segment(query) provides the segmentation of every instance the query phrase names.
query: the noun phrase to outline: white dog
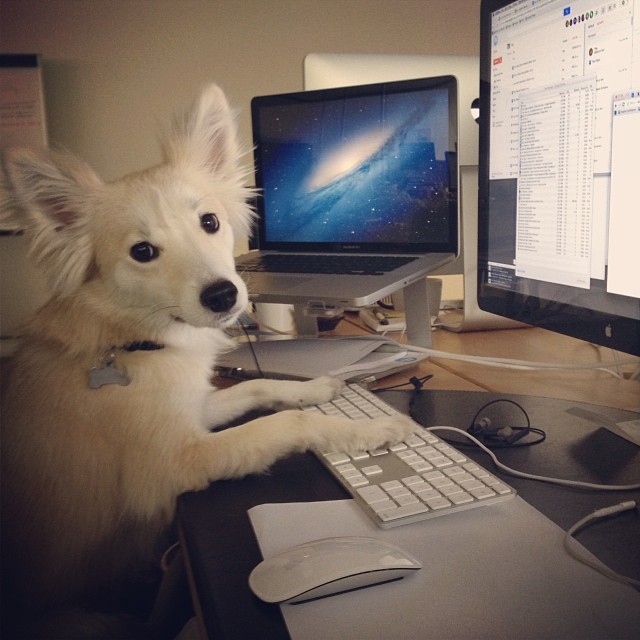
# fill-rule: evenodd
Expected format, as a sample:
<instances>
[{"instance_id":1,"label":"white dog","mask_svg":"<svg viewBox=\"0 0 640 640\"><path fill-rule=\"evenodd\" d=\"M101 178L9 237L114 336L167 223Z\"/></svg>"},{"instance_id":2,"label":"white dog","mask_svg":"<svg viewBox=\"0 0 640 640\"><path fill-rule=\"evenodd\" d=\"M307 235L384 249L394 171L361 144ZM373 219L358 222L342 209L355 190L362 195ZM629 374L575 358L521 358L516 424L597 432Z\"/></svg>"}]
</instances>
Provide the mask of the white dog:
<instances>
[{"instance_id":1,"label":"white dog","mask_svg":"<svg viewBox=\"0 0 640 640\"><path fill-rule=\"evenodd\" d=\"M249 301L247 289L233 266L234 237L248 230L251 216L232 116L221 90L211 85L177 125L165 144L166 163L108 184L101 181L87 165L67 155L20 150L6 153L4 167L12 197L22 211L21 223L32 235L32 253L49 278L52 297L25 327L20 346L6 371L2 402L2 495L3 571L7 586L4 603L22 620L71 606L103 607L120 585L156 556L158 539L172 522L177 497L184 492L203 489L212 481L265 471L274 461L297 450L370 449L408 436L413 423L402 418L351 421L300 412L299 406L329 400L342 386L329 377L307 382L255 380L222 391L211 387L210 378L217 355L233 346L222 330L234 323ZM294 408L216 433L210 430L257 407Z\"/></svg>"}]
</instances>

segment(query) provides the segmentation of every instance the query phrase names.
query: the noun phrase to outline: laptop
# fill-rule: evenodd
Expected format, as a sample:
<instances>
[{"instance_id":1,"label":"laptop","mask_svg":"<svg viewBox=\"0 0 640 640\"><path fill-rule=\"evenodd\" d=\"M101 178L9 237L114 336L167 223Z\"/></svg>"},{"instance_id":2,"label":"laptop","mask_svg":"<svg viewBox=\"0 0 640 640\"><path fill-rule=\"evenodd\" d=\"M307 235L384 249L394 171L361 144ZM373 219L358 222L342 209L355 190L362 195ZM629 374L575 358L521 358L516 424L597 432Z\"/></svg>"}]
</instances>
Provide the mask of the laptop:
<instances>
[{"instance_id":1,"label":"laptop","mask_svg":"<svg viewBox=\"0 0 640 640\"><path fill-rule=\"evenodd\" d=\"M375 303L387 295L414 282L456 257L458 246L457 80L452 76L437 77L255 97L251 104L255 154L258 223L254 249L237 259L238 272L246 279L252 301L295 304L318 302L343 307L360 307Z\"/></svg>"}]
</instances>

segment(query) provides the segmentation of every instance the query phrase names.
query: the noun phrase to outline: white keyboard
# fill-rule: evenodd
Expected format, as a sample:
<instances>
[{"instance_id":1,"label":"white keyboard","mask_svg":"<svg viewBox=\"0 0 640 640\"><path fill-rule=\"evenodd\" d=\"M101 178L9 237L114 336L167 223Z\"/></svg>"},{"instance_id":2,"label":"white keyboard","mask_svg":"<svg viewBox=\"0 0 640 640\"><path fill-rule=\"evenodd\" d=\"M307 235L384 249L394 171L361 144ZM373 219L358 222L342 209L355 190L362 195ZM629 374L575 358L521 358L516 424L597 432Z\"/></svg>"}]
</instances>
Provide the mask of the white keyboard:
<instances>
[{"instance_id":1,"label":"white keyboard","mask_svg":"<svg viewBox=\"0 0 640 640\"><path fill-rule=\"evenodd\" d=\"M416 424L415 433L403 442L385 449L353 453L333 452L317 453L318 457L380 528L388 528L504 501L515 496L516 491L437 436ZM339 397L328 403L307 407L306 410L356 419L399 414L396 410L378 397L356 384L351 384Z\"/></svg>"}]
</instances>

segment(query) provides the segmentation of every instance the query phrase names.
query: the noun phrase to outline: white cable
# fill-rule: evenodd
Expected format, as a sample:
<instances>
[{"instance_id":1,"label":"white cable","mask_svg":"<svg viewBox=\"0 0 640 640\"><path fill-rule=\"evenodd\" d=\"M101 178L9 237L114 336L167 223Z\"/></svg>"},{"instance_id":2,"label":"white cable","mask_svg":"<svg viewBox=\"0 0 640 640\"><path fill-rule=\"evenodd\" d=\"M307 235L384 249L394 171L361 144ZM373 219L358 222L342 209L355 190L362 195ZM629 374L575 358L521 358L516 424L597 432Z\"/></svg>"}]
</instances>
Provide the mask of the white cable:
<instances>
[{"instance_id":1,"label":"white cable","mask_svg":"<svg viewBox=\"0 0 640 640\"><path fill-rule=\"evenodd\" d=\"M410 351L414 351L427 354L430 358L437 358L457 360L490 366L528 370L535 369L562 369L571 370L592 369L601 370L618 378L622 378L622 376L608 368L610 366L618 367L622 365L629 365L634 364L638 366L638 359L631 359L609 362L576 364L556 363L534 362L523 360L519 360L504 358L490 357L459 354L411 345L406 345L405 348Z\"/></svg>"},{"instance_id":2,"label":"white cable","mask_svg":"<svg viewBox=\"0 0 640 640\"><path fill-rule=\"evenodd\" d=\"M581 553L582 547L577 547L577 542L573 537L579 530L590 524L595 520L612 516L627 510L636 509L638 505L632 500L598 510L584 517L571 527L566 533L564 539L564 544L565 548L570 555L582 563L599 572L610 579L629 585L640 590L640 581L630 577L620 574L605 566L592 560Z\"/></svg>"},{"instance_id":3,"label":"white cable","mask_svg":"<svg viewBox=\"0 0 640 640\"><path fill-rule=\"evenodd\" d=\"M445 426L436 426L427 428L428 431L444 430L451 431L463 435L472 441L486 453L491 457L495 465L504 472L517 477L565 486L607 491L629 491L640 490L640 483L628 485L603 485L580 481L553 478L531 474L513 469L500 462L494 453L475 437L466 431L455 427Z\"/></svg>"}]
</instances>

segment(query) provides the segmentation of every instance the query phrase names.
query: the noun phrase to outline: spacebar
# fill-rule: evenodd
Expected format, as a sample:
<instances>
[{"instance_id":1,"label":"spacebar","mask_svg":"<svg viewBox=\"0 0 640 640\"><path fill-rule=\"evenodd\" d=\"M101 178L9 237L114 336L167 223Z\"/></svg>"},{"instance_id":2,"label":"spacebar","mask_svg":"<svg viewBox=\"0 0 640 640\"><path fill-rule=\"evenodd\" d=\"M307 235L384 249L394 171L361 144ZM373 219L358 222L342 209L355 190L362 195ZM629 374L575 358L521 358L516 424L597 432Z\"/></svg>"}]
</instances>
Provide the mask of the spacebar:
<instances>
[{"instance_id":1,"label":"spacebar","mask_svg":"<svg viewBox=\"0 0 640 640\"><path fill-rule=\"evenodd\" d=\"M378 512L378 517L384 521L389 521L422 513L428 512L429 510L424 504L420 503L401 506L396 508Z\"/></svg>"}]
</instances>

